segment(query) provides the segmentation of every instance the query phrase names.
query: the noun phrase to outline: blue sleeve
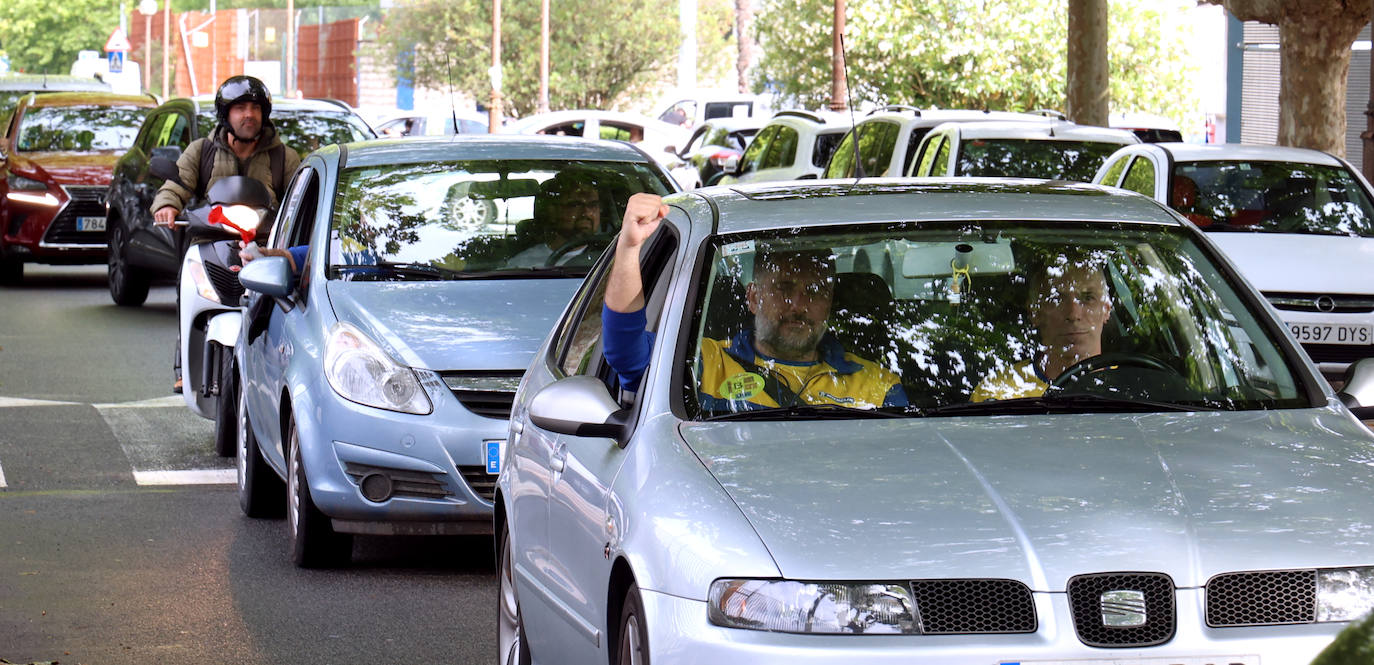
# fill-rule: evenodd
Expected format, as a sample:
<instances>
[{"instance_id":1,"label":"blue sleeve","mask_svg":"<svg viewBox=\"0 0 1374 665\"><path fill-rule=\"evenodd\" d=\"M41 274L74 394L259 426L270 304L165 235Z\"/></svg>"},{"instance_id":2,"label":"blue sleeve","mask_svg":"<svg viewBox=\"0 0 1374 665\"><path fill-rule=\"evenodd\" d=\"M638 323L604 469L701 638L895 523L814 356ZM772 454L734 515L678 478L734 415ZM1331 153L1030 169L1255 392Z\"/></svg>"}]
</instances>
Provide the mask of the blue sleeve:
<instances>
[{"instance_id":1,"label":"blue sleeve","mask_svg":"<svg viewBox=\"0 0 1374 665\"><path fill-rule=\"evenodd\" d=\"M291 255L293 261L296 267L296 272L300 272L303 268L308 254L309 245L300 245L291 247L287 250Z\"/></svg>"},{"instance_id":2,"label":"blue sleeve","mask_svg":"<svg viewBox=\"0 0 1374 665\"><path fill-rule=\"evenodd\" d=\"M626 313L616 312L603 304L602 319L602 339L603 353L609 365L619 377L621 388L628 391L636 391L649 362L654 338L654 334L646 330L647 319L643 309Z\"/></svg>"},{"instance_id":3,"label":"blue sleeve","mask_svg":"<svg viewBox=\"0 0 1374 665\"><path fill-rule=\"evenodd\" d=\"M897 383L890 388L885 397L883 406L888 407L904 407L909 406L909 400L901 383Z\"/></svg>"}]
</instances>

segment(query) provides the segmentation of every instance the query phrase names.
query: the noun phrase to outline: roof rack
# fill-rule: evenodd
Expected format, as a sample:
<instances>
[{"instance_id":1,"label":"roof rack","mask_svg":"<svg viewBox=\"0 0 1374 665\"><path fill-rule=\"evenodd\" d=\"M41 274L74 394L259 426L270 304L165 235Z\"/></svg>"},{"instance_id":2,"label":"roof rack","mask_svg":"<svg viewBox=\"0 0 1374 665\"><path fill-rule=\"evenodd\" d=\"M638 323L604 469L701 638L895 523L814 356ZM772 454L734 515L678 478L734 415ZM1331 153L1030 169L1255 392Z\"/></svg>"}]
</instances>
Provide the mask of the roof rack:
<instances>
[{"instance_id":1,"label":"roof rack","mask_svg":"<svg viewBox=\"0 0 1374 665\"><path fill-rule=\"evenodd\" d=\"M874 109L865 114L868 116L881 112L904 111L913 111L916 117L921 117L921 110L913 106L897 104L889 104Z\"/></svg>"},{"instance_id":2,"label":"roof rack","mask_svg":"<svg viewBox=\"0 0 1374 665\"><path fill-rule=\"evenodd\" d=\"M799 110L785 110L775 113L773 117L786 116L794 116L804 118L821 124L825 124L826 120L815 113Z\"/></svg>"}]
</instances>

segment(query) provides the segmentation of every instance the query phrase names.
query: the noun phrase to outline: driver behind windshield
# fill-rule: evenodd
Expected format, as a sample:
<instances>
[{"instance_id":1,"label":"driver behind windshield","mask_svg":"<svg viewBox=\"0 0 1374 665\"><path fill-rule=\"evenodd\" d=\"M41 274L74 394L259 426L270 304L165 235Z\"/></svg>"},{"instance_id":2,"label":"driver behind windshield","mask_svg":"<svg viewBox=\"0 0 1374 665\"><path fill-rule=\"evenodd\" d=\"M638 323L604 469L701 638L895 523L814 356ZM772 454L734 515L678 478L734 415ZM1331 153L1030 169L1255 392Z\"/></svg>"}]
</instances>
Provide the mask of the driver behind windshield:
<instances>
[{"instance_id":1,"label":"driver behind windshield","mask_svg":"<svg viewBox=\"0 0 1374 665\"><path fill-rule=\"evenodd\" d=\"M1031 274L1029 314L1039 338L1039 352L1035 358L1008 367L1003 365L982 379L971 395L972 402L1041 396L1056 378L1078 363L1102 353L1102 331L1111 314L1112 306L1105 276L1100 266L1060 254Z\"/></svg>"},{"instance_id":2,"label":"driver behind windshield","mask_svg":"<svg viewBox=\"0 0 1374 665\"><path fill-rule=\"evenodd\" d=\"M728 340L702 339L700 347L698 396L704 411L739 411L813 404L827 404L866 409L906 406L909 402L897 375L847 351L828 329L835 279L835 265L830 250L777 251L759 244L753 256L753 281L746 286L745 300L754 324ZM603 352L609 364L616 371L625 390L635 391L649 360L653 336L647 329L639 261L640 247L659 225L666 208L657 195L637 194L631 198L625 214L603 308Z\"/></svg>"},{"instance_id":3,"label":"driver behind windshield","mask_svg":"<svg viewBox=\"0 0 1374 665\"><path fill-rule=\"evenodd\" d=\"M510 267L540 267L548 265L561 265L588 251L588 238L602 230L600 193L588 175L574 170L564 170L542 183L534 201L533 218L533 233L536 242L514 255L506 264Z\"/></svg>"}]
</instances>

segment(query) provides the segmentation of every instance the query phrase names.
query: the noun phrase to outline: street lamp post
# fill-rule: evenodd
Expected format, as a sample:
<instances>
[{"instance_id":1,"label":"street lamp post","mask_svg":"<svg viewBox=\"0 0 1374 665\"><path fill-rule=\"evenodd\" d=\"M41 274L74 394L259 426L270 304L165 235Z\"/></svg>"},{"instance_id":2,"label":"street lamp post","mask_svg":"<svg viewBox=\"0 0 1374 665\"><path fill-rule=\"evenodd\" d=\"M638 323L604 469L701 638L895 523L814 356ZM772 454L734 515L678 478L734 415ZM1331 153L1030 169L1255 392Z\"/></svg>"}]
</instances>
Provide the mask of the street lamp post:
<instances>
[{"instance_id":1,"label":"street lamp post","mask_svg":"<svg viewBox=\"0 0 1374 665\"><path fill-rule=\"evenodd\" d=\"M151 28L151 16L157 12L157 0L141 0L136 8L145 18L145 24L144 43L145 49L143 75L144 81L143 89L147 90L151 88L151 45L152 41Z\"/></svg>"},{"instance_id":2,"label":"street lamp post","mask_svg":"<svg viewBox=\"0 0 1374 665\"><path fill-rule=\"evenodd\" d=\"M162 76L162 98L165 99L169 96L169 81L170 77L169 70L170 36L170 0L164 0L163 9L164 16L163 21Z\"/></svg>"}]
</instances>

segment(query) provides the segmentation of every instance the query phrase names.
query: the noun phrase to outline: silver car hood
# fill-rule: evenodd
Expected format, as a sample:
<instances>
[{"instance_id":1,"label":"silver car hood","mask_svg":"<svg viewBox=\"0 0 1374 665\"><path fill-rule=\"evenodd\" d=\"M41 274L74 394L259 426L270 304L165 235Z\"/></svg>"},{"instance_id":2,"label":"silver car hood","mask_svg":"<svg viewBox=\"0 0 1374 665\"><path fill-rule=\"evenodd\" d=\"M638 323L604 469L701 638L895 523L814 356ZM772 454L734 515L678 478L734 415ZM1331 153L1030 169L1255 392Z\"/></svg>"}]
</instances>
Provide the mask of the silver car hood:
<instances>
[{"instance_id":1,"label":"silver car hood","mask_svg":"<svg viewBox=\"0 0 1374 665\"><path fill-rule=\"evenodd\" d=\"M337 318L357 326L405 365L438 371L451 370L524 370L581 282L577 279L515 279L489 280L402 282L329 281L328 293Z\"/></svg>"},{"instance_id":2,"label":"silver car hood","mask_svg":"<svg viewBox=\"0 0 1374 665\"><path fill-rule=\"evenodd\" d=\"M1262 292L1370 294L1374 292L1367 280L1359 278L1351 267L1374 265L1374 238L1282 233L1233 232L1211 232L1208 236L1237 266L1245 277Z\"/></svg>"},{"instance_id":3,"label":"silver car hood","mask_svg":"<svg viewBox=\"0 0 1374 665\"><path fill-rule=\"evenodd\" d=\"M1276 411L983 417L807 422L684 423L681 435L747 517L787 579L843 579L1004 578L1020 580L1035 590L1062 591L1071 576L1089 572L1144 571L1168 573L1180 586L1196 586L1220 571L1374 564L1374 437L1355 420L1333 408Z\"/></svg>"}]
</instances>

